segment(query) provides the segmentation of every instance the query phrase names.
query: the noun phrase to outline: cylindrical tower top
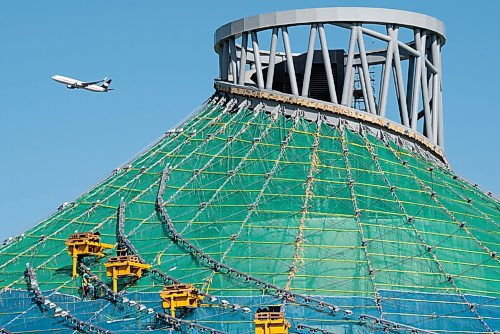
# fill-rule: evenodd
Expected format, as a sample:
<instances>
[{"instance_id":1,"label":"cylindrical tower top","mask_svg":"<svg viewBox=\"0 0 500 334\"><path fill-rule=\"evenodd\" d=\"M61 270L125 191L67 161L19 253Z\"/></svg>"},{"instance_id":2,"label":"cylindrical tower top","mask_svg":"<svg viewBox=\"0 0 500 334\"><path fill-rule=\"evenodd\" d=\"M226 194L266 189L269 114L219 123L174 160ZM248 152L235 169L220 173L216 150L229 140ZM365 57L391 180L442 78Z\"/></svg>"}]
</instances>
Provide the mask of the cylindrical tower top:
<instances>
[{"instance_id":1,"label":"cylindrical tower top","mask_svg":"<svg viewBox=\"0 0 500 334\"><path fill-rule=\"evenodd\" d=\"M431 16L410 12L390 9L341 7L305 9L264 14L245 18L226 24L215 31L215 50L219 55L220 76L218 80L224 84L289 96L296 98L351 108L359 113L370 114L376 119L399 123L409 132L419 134L441 151L444 141L441 78L441 48L445 42L444 24ZM308 29L308 35L300 33L301 29ZM296 45L308 45L301 51ZM262 41L269 43L269 47L264 47Z\"/></svg>"},{"instance_id":2,"label":"cylindrical tower top","mask_svg":"<svg viewBox=\"0 0 500 334\"><path fill-rule=\"evenodd\" d=\"M215 49L218 50L222 46L221 42L230 36L239 37L244 33L268 29L274 27L301 25L315 23L357 23L390 24L397 25L401 27L416 27L433 32L440 36L443 45L445 41L445 28L443 22L433 17L418 13L393 9L354 7L335 7L331 8L312 8L261 14L254 16L244 18L230 22L218 28L215 33Z\"/></svg>"}]
</instances>

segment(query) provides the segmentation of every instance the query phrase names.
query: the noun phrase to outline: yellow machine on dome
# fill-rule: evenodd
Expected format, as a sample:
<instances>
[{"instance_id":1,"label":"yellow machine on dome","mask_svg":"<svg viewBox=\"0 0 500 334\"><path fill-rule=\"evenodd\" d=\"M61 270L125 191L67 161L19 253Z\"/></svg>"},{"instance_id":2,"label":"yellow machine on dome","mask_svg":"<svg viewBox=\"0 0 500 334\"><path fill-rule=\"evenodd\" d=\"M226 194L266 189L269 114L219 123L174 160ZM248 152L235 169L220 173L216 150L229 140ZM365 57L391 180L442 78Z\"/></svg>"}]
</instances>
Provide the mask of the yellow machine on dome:
<instances>
[{"instance_id":1,"label":"yellow machine on dome","mask_svg":"<svg viewBox=\"0 0 500 334\"><path fill-rule=\"evenodd\" d=\"M103 243L101 242L99 233L89 232L82 233L77 233L71 234L65 243L68 248L68 254L72 256L72 277L78 276L77 271L77 266L78 258L86 256L93 256L102 257L105 255L102 250L108 249L112 249L114 245Z\"/></svg>"},{"instance_id":2,"label":"yellow machine on dome","mask_svg":"<svg viewBox=\"0 0 500 334\"><path fill-rule=\"evenodd\" d=\"M291 326L289 322L285 319L284 314L281 310L281 305L275 306L269 306L266 308L257 310L254 317L255 330L255 334L288 334L288 331Z\"/></svg>"},{"instance_id":3,"label":"yellow machine on dome","mask_svg":"<svg viewBox=\"0 0 500 334\"><path fill-rule=\"evenodd\" d=\"M160 294L162 301L162 305L164 309L170 309L171 316L175 317L175 308L197 308L199 304L204 298L200 291L190 284L175 284L173 285L169 285L164 287Z\"/></svg>"},{"instance_id":4,"label":"yellow machine on dome","mask_svg":"<svg viewBox=\"0 0 500 334\"><path fill-rule=\"evenodd\" d=\"M104 264L106 268L106 276L112 277L113 287L113 291L117 293L118 287L118 278L121 277L132 276L138 278L142 277L143 270L147 270L151 268L151 265L140 262L138 256L132 255L128 255L127 251L122 249L123 250L117 250L117 256L111 257L108 259L107 263Z\"/></svg>"}]
</instances>

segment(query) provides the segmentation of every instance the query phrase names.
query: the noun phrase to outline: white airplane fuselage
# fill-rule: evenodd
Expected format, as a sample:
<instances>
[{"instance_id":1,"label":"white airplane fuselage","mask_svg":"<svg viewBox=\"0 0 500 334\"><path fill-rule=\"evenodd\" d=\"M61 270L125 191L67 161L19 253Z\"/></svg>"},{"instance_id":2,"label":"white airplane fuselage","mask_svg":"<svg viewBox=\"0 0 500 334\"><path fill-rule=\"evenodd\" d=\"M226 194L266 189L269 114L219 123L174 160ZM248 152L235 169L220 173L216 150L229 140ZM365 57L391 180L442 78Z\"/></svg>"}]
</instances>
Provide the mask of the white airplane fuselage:
<instances>
[{"instance_id":1,"label":"white airplane fuselage","mask_svg":"<svg viewBox=\"0 0 500 334\"><path fill-rule=\"evenodd\" d=\"M68 89L85 89L90 91L99 92L107 92L111 90L106 87L97 85L95 83L106 81L107 80L101 80L96 82L92 82L90 85L88 82L85 82L71 78L59 75L55 75L51 78L57 82L65 84Z\"/></svg>"}]
</instances>

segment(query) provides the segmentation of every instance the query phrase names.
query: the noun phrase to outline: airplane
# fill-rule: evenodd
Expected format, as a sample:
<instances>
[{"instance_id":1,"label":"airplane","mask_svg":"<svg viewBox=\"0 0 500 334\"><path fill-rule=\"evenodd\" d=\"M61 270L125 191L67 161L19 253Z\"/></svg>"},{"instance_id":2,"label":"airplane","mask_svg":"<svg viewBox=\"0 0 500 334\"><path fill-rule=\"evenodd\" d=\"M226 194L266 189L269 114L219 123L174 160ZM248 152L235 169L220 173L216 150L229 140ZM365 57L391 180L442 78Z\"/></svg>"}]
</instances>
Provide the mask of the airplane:
<instances>
[{"instance_id":1,"label":"airplane","mask_svg":"<svg viewBox=\"0 0 500 334\"><path fill-rule=\"evenodd\" d=\"M112 90L109 86L112 80L112 79L105 78L101 80L90 82L84 82L71 78L59 75L55 75L51 78L57 82L65 84L68 89L84 89L95 92L108 92ZM101 85L97 85L101 83Z\"/></svg>"}]
</instances>

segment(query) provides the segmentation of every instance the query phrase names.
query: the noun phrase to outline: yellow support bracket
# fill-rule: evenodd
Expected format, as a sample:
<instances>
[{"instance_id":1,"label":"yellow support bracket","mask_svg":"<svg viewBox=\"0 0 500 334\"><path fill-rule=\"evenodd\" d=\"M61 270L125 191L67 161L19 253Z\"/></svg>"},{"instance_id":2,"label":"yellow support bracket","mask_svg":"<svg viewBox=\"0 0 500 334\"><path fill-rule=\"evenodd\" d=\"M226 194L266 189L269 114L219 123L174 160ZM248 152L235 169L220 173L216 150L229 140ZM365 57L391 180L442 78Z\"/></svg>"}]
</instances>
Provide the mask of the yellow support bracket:
<instances>
[{"instance_id":1,"label":"yellow support bracket","mask_svg":"<svg viewBox=\"0 0 500 334\"><path fill-rule=\"evenodd\" d=\"M160 294L162 301L162 305L164 309L170 309L171 315L173 317L175 317L175 308L197 308L200 302L204 299L204 295L201 294L200 291L190 284L175 284L173 285L169 285L164 287Z\"/></svg>"},{"instance_id":2,"label":"yellow support bracket","mask_svg":"<svg viewBox=\"0 0 500 334\"><path fill-rule=\"evenodd\" d=\"M262 310L257 310L254 317L255 330L255 334L288 334L289 329L291 326L289 322L285 318L280 306L270 306Z\"/></svg>"},{"instance_id":3,"label":"yellow support bracket","mask_svg":"<svg viewBox=\"0 0 500 334\"><path fill-rule=\"evenodd\" d=\"M106 277L112 277L113 287L113 292L118 292L118 278L123 277L130 276L138 278L142 277L143 271L151 268L151 265L140 262L138 257L133 255L122 255L127 253L125 250L117 250L118 256L108 258L108 262L104 264L106 268Z\"/></svg>"},{"instance_id":4,"label":"yellow support bracket","mask_svg":"<svg viewBox=\"0 0 500 334\"><path fill-rule=\"evenodd\" d=\"M100 235L90 232L83 233L76 233L69 236L65 243L68 248L68 253L72 258L72 276L73 278L78 276L77 271L77 266L78 258L86 256L93 256L102 257L105 255L102 250L108 249L112 249L114 246L110 244L102 243L100 240Z\"/></svg>"}]
</instances>

